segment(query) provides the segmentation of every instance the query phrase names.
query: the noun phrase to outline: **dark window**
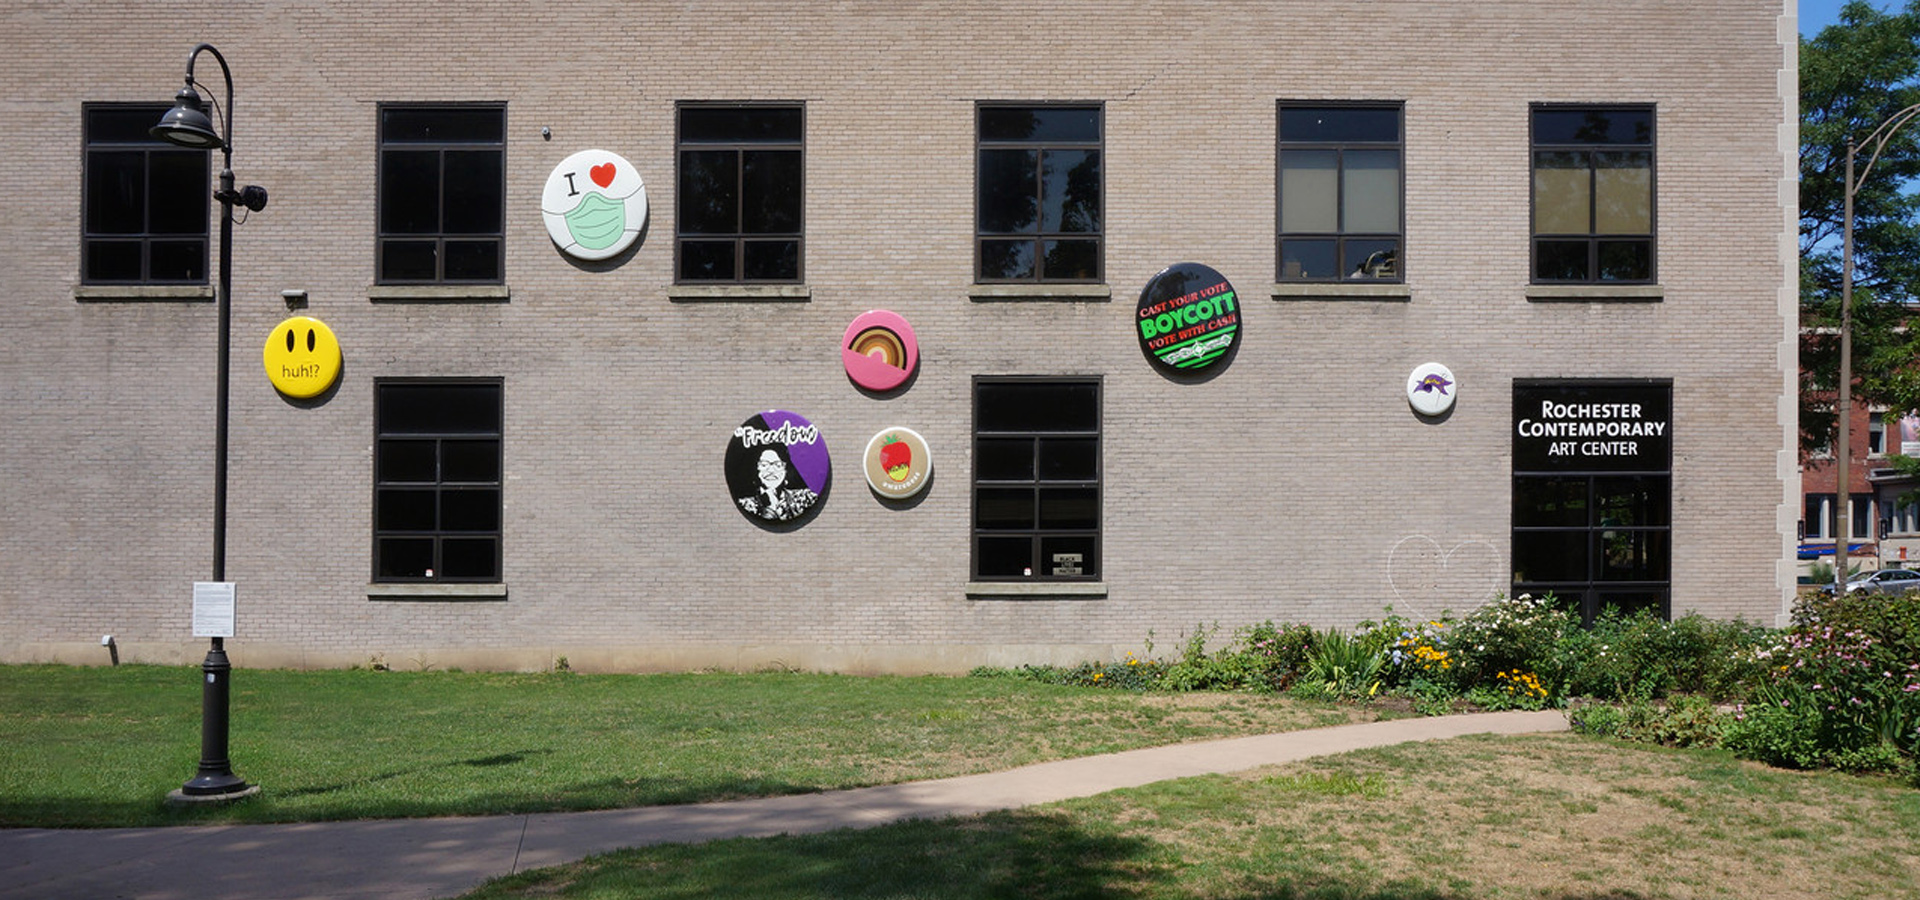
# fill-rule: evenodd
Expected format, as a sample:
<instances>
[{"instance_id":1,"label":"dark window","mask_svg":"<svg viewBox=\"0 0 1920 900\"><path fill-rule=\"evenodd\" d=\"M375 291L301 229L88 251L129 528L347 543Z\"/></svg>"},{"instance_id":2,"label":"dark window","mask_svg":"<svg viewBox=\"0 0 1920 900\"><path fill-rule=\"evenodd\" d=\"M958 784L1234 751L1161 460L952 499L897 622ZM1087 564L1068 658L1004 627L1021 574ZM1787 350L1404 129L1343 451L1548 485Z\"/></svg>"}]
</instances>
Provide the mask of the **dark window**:
<instances>
[{"instance_id":1,"label":"dark window","mask_svg":"<svg viewBox=\"0 0 1920 900\"><path fill-rule=\"evenodd\" d=\"M1532 114L1533 281L1548 283L1647 283L1655 280L1654 110L1650 107L1536 107Z\"/></svg>"},{"instance_id":2,"label":"dark window","mask_svg":"<svg viewBox=\"0 0 1920 900\"><path fill-rule=\"evenodd\" d=\"M164 104L87 105L83 112L85 134L82 257L82 282L90 284L206 284L210 198L208 152L177 147L151 137L148 132L170 107Z\"/></svg>"},{"instance_id":3,"label":"dark window","mask_svg":"<svg viewBox=\"0 0 1920 900\"><path fill-rule=\"evenodd\" d=\"M1097 580L1101 575L1100 548L1101 504L1100 381L1092 379L980 378L974 384L973 577L983 580Z\"/></svg>"},{"instance_id":4,"label":"dark window","mask_svg":"<svg viewBox=\"0 0 1920 900\"><path fill-rule=\"evenodd\" d=\"M500 283L504 280L505 106L496 105L459 106L382 106L379 113L378 282L387 284Z\"/></svg>"},{"instance_id":5,"label":"dark window","mask_svg":"<svg viewBox=\"0 0 1920 900\"><path fill-rule=\"evenodd\" d=\"M1514 389L1515 446L1512 491L1512 591L1556 597L1589 623L1610 605L1625 614L1645 609L1663 617L1669 615L1671 544L1671 385L1663 382L1516 382Z\"/></svg>"},{"instance_id":6,"label":"dark window","mask_svg":"<svg viewBox=\"0 0 1920 900\"><path fill-rule=\"evenodd\" d=\"M502 384L496 381L435 382L398 380L377 382L375 403L376 443L374 466L374 580L378 582L436 581L499 582L501 571L502 469Z\"/></svg>"},{"instance_id":7,"label":"dark window","mask_svg":"<svg viewBox=\"0 0 1920 900\"><path fill-rule=\"evenodd\" d=\"M1837 537L1838 513L1835 493L1811 493L1804 495L1805 510L1802 524L1805 538L1833 540ZM1849 497L1849 543L1871 539L1870 527L1875 504L1873 495L1869 493L1852 493Z\"/></svg>"},{"instance_id":8,"label":"dark window","mask_svg":"<svg viewBox=\"0 0 1920 900\"><path fill-rule=\"evenodd\" d=\"M1280 103L1278 117L1278 281L1334 281L1348 279L1400 280L1403 275L1403 177L1402 112L1400 106L1337 106Z\"/></svg>"},{"instance_id":9,"label":"dark window","mask_svg":"<svg viewBox=\"0 0 1920 900\"><path fill-rule=\"evenodd\" d=\"M977 183L977 280L981 282L1099 282L1102 278L1102 238L1103 228L1102 109L1097 106L1021 106L983 105L978 108Z\"/></svg>"},{"instance_id":10,"label":"dark window","mask_svg":"<svg viewBox=\"0 0 1920 900\"><path fill-rule=\"evenodd\" d=\"M1837 536L1835 514L1835 493L1809 493L1804 495L1804 510L1802 524L1804 538L1832 540Z\"/></svg>"},{"instance_id":11,"label":"dark window","mask_svg":"<svg viewBox=\"0 0 1920 900\"><path fill-rule=\"evenodd\" d=\"M803 276L804 109L797 105L685 105L679 107L677 226L678 282L799 282Z\"/></svg>"}]
</instances>

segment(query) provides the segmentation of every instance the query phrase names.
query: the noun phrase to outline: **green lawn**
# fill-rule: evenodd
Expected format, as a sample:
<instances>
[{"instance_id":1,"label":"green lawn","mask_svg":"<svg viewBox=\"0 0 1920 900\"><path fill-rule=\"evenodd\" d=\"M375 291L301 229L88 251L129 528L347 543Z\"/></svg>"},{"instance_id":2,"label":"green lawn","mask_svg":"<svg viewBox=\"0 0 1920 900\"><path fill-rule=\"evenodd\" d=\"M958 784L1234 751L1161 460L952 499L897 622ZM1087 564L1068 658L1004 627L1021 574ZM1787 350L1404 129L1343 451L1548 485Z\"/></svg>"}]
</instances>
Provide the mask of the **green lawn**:
<instances>
[{"instance_id":1,"label":"green lawn","mask_svg":"<svg viewBox=\"0 0 1920 900\"><path fill-rule=\"evenodd\" d=\"M500 880L470 895L473 900L633 898L1069 898L1367 900L1653 900L1657 898L1874 898L1920 896L1920 792L1890 780L1769 769L1717 751L1681 751L1558 734L1406 744L1229 775L1184 779L1024 810L825 834L636 849ZM0 826L109 826L501 813L686 802L829 789L1002 769L1038 761L1149 745L1371 720L1388 713L1252 694L1139 694L1001 678L871 678L798 674L614 675L235 671L231 751L238 774L266 788L259 796L215 809L170 810L163 797L193 774L199 753L199 682L196 668L0 666Z\"/></svg>"},{"instance_id":2,"label":"green lawn","mask_svg":"<svg viewBox=\"0 0 1920 900\"><path fill-rule=\"evenodd\" d=\"M622 807L816 791L1005 769L1033 762L1198 739L1268 732L1378 718L1375 712L1250 695L1143 695L1037 684L1013 679L856 677L800 674L608 675L353 671L234 671L230 754L236 774L264 788L260 796L222 808L177 810L165 806L166 794L194 775L199 757L200 691L198 669L133 666L102 668L0 666L0 826L125 826L227 821L252 822L479 814Z\"/></svg>"}]
</instances>

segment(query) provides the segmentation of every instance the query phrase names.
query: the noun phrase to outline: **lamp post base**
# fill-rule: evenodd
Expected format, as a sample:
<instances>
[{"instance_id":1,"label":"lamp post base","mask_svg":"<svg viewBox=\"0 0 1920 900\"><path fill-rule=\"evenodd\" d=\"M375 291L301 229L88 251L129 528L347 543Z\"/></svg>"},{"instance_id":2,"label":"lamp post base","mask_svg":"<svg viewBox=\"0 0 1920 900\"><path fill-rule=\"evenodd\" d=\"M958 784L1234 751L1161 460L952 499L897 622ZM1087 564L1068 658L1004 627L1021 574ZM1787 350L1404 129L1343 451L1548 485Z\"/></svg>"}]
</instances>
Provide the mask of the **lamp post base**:
<instances>
[{"instance_id":1,"label":"lamp post base","mask_svg":"<svg viewBox=\"0 0 1920 900\"><path fill-rule=\"evenodd\" d=\"M232 799L258 792L259 788L251 785L233 772L228 756L228 724L231 665L225 652L222 639L215 636L203 665L202 716L202 755L196 774L169 796L191 801Z\"/></svg>"},{"instance_id":2,"label":"lamp post base","mask_svg":"<svg viewBox=\"0 0 1920 900\"><path fill-rule=\"evenodd\" d=\"M259 785L251 785L241 782L239 788L227 793L211 794L189 794L186 788L176 789L168 794L166 802L168 806L177 807L216 805L237 801L260 793L262 789Z\"/></svg>"}]
</instances>

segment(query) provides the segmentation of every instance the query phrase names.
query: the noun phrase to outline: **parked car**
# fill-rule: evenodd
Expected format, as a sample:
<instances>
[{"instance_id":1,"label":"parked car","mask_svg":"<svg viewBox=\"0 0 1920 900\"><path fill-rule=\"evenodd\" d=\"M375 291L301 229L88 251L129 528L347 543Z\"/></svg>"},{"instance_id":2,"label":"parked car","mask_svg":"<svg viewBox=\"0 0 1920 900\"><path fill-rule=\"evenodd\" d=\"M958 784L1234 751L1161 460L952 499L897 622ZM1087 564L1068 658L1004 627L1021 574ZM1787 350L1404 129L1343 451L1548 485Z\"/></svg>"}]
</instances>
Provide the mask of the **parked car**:
<instances>
[{"instance_id":1,"label":"parked car","mask_svg":"<svg viewBox=\"0 0 1920 900\"><path fill-rule=\"evenodd\" d=\"M1863 591L1879 593L1900 593L1910 590L1920 589L1920 572L1906 569L1883 569L1848 581L1846 589L1848 593Z\"/></svg>"}]
</instances>

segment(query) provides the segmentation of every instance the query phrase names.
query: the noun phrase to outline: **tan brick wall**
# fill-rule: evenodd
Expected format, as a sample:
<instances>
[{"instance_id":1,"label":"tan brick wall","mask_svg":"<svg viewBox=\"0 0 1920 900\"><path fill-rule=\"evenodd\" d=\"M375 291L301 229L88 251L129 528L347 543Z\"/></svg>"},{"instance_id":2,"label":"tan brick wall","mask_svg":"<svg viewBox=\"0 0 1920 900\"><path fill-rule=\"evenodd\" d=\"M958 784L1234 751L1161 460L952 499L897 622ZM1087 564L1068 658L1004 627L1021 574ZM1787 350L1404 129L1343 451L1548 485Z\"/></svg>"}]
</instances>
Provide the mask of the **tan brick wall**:
<instances>
[{"instance_id":1,"label":"tan brick wall","mask_svg":"<svg viewBox=\"0 0 1920 900\"><path fill-rule=\"evenodd\" d=\"M1529 377L1660 377L1674 380L1674 609L1771 622L1788 597L1796 487L1790 461L1793 33L1790 7L1754 0L1571 2L949 3L216 3L12 4L4 155L0 153L0 335L0 660L106 661L97 637L115 633L126 658L193 660L188 585L209 575L214 305L207 302L76 302L82 102L169 100L195 42L215 42L234 68L238 180L268 186L273 202L236 230L229 577L239 584L239 665L546 665L555 656L606 669L707 665L912 670L1110 654L1216 622L1228 628L1272 618L1340 626L1381 614L1470 609L1507 582L1511 380ZM504 377L506 408L505 602L369 601L372 380L415 375ZM968 599L971 379L976 374L1103 375L1105 600ZM798 100L806 104L808 303L671 303L674 104L683 100ZM377 103L496 100L508 104L507 303L371 303ZM1100 101L1106 109L1106 302L971 301L975 101ZM1408 301L1272 301L1276 99L1404 101ZM1546 303L1527 300L1530 102L1655 103L1661 303ZM816 520L789 534L761 530L732 509L720 468L730 428L767 408L794 409L820 425L835 454L835 487ZM1223 271L1244 297L1245 341L1229 370L1203 385L1173 384L1147 366L1130 331L1135 297L1155 270L1185 260ZM617 267L574 265L553 248L537 210L546 175L565 155L595 147L622 153L643 171L653 211L643 245ZM286 289L305 290L347 355L341 388L323 403L296 406L275 395L257 361ZM835 347L849 320L871 307L906 315L922 341L922 372L908 391L876 400L849 385ZM926 499L908 509L883 506L864 486L856 456L874 431L898 424L925 434L939 466ZM1405 373L1431 359L1454 369L1462 399L1444 423L1422 423L1406 408ZM196 74L218 86L218 67L203 57Z\"/></svg>"}]
</instances>

